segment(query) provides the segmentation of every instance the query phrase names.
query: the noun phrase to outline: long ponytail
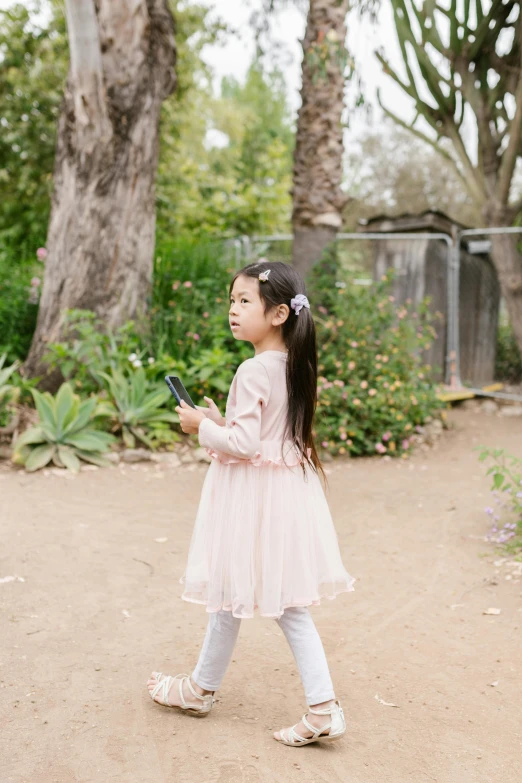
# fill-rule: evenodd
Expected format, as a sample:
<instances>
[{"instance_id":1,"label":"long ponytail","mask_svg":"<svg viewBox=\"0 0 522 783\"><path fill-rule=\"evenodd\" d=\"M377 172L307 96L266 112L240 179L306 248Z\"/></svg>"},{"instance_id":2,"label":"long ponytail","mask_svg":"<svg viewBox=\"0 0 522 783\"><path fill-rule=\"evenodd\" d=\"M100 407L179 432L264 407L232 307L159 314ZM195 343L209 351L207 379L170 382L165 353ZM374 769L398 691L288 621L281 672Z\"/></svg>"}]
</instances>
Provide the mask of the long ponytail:
<instances>
[{"instance_id":1,"label":"long ponytail","mask_svg":"<svg viewBox=\"0 0 522 783\"><path fill-rule=\"evenodd\" d=\"M288 398L288 410L284 438L292 440L301 455L303 470L306 474L306 463L327 480L316 449L313 436L313 426L317 403L317 349L315 325L310 309L303 306L297 316L292 308L288 317L282 327L282 334L288 353L286 368L286 375ZM298 294L306 294L305 284L302 278L293 267L281 262L263 262L248 265L236 273L230 287L230 293L236 278L240 275L258 278L260 273L271 270L267 281L260 284L259 293L264 305L265 313L270 309L284 303L291 307L291 299Z\"/></svg>"}]
</instances>

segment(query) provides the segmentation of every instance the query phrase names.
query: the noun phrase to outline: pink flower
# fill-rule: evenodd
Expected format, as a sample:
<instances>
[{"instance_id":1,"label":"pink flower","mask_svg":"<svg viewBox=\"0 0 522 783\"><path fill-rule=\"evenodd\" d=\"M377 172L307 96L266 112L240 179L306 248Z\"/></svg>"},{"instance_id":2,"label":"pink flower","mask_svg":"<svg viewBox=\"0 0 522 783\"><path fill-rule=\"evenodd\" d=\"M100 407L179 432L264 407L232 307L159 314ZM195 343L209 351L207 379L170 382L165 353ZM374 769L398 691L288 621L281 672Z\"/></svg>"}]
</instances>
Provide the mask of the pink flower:
<instances>
[{"instance_id":1,"label":"pink flower","mask_svg":"<svg viewBox=\"0 0 522 783\"><path fill-rule=\"evenodd\" d=\"M209 317L209 313L208 312L204 312L203 315L204 318L208 318Z\"/></svg>"},{"instance_id":2,"label":"pink flower","mask_svg":"<svg viewBox=\"0 0 522 783\"><path fill-rule=\"evenodd\" d=\"M175 290L177 290L178 289L180 285L180 281L178 280L176 280L172 285L172 289Z\"/></svg>"},{"instance_id":3,"label":"pink flower","mask_svg":"<svg viewBox=\"0 0 522 783\"><path fill-rule=\"evenodd\" d=\"M33 287L37 287L39 286L41 281L40 278L36 277L33 277L30 282L30 285Z\"/></svg>"},{"instance_id":4,"label":"pink flower","mask_svg":"<svg viewBox=\"0 0 522 783\"><path fill-rule=\"evenodd\" d=\"M192 282L190 281L185 281L183 284L185 288L191 288L192 286Z\"/></svg>"},{"instance_id":5,"label":"pink flower","mask_svg":"<svg viewBox=\"0 0 522 783\"><path fill-rule=\"evenodd\" d=\"M352 341L351 343L351 347L356 348L358 347L358 343L356 341Z\"/></svg>"},{"instance_id":6,"label":"pink flower","mask_svg":"<svg viewBox=\"0 0 522 783\"><path fill-rule=\"evenodd\" d=\"M348 394L349 393L345 391L345 392L342 393L342 399L345 400L347 399Z\"/></svg>"},{"instance_id":7,"label":"pink flower","mask_svg":"<svg viewBox=\"0 0 522 783\"><path fill-rule=\"evenodd\" d=\"M348 369L351 370L355 369L356 365L357 364L353 361L350 361L348 365Z\"/></svg>"},{"instance_id":8,"label":"pink flower","mask_svg":"<svg viewBox=\"0 0 522 783\"><path fill-rule=\"evenodd\" d=\"M402 442L402 446L403 450L407 450L408 449L410 444L408 439L404 439Z\"/></svg>"},{"instance_id":9,"label":"pink flower","mask_svg":"<svg viewBox=\"0 0 522 783\"><path fill-rule=\"evenodd\" d=\"M198 340L200 339L200 335L196 333L194 333L193 338L194 340Z\"/></svg>"},{"instance_id":10,"label":"pink flower","mask_svg":"<svg viewBox=\"0 0 522 783\"><path fill-rule=\"evenodd\" d=\"M386 447L381 443L377 443L375 446L376 451L380 454L384 454L386 451Z\"/></svg>"},{"instance_id":11,"label":"pink flower","mask_svg":"<svg viewBox=\"0 0 522 783\"><path fill-rule=\"evenodd\" d=\"M361 401L357 398L356 397L353 401L353 403L356 407L357 406L361 404Z\"/></svg>"},{"instance_id":12,"label":"pink flower","mask_svg":"<svg viewBox=\"0 0 522 783\"><path fill-rule=\"evenodd\" d=\"M346 441L347 439L347 434L344 432L340 434L340 438L342 441Z\"/></svg>"},{"instance_id":13,"label":"pink flower","mask_svg":"<svg viewBox=\"0 0 522 783\"><path fill-rule=\"evenodd\" d=\"M360 386L362 389L366 389L368 386L368 382L366 381L362 381L360 385Z\"/></svg>"},{"instance_id":14,"label":"pink flower","mask_svg":"<svg viewBox=\"0 0 522 783\"><path fill-rule=\"evenodd\" d=\"M390 302L394 302L395 301L395 297L393 296L389 296L388 299Z\"/></svg>"},{"instance_id":15,"label":"pink flower","mask_svg":"<svg viewBox=\"0 0 522 783\"><path fill-rule=\"evenodd\" d=\"M37 259L41 262L45 261L48 255L48 251L43 247L41 247L37 249L36 253Z\"/></svg>"},{"instance_id":16,"label":"pink flower","mask_svg":"<svg viewBox=\"0 0 522 783\"><path fill-rule=\"evenodd\" d=\"M376 389L373 389L373 388L368 391L369 396L375 396L377 393Z\"/></svg>"},{"instance_id":17,"label":"pink flower","mask_svg":"<svg viewBox=\"0 0 522 783\"><path fill-rule=\"evenodd\" d=\"M392 433L389 431L388 431L384 433L382 437L382 440L386 442L387 441L392 437Z\"/></svg>"},{"instance_id":18,"label":"pink flower","mask_svg":"<svg viewBox=\"0 0 522 783\"><path fill-rule=\"evenodd\" d=\"M327 441L323 441L321 444L323 448L327 448L329 444L328 443Z\"/></svg>"}]
</instances>

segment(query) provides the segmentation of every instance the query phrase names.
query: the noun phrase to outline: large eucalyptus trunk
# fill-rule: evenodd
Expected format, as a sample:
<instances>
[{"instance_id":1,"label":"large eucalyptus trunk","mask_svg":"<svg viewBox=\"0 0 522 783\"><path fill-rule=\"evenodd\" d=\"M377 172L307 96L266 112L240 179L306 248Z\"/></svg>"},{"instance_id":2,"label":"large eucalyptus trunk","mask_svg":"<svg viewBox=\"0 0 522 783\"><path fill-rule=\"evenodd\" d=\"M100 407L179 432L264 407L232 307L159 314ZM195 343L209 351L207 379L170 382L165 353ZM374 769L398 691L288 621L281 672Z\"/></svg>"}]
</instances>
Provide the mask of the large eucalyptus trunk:
<instances>
[{"instance_id":1,"label":"large eucalyptus trunk","mask_svg":"<svg viewBox=\"0 0 522 783\"><path fill-rule=\"evenodd\" d=\"M345 20L349 5L348 0L310 0L305 38L303 44L302 85L301 93L302 105L298 113L293 179L293 264L304 277L316 261L320 259L324 249L334 238L342 223L342 209L347 200L341 189L343 162L343 135L342 120L346 62L347 58L345 45L346 31Z\"/></svg>"},{"instance_id":2,"label":"large eucalyptus trunk","mask_svg":"<svg viewBox=\"0 0 522 783\"><path fill-rule=\"evenodd\" d=\"M47 243L48 252L36 331L25 366L27 375L47 373L42 360L48 343L59 339L65 310L71 307L92 310L112 328L144 311L151 284L155 226L155 179L158 159L159 119L162 102L175 88L175 58L174 21L165 0L65 0L70 51L70 67L59 124L54 177L54 191Z\"/></svg>"}]
</instances>

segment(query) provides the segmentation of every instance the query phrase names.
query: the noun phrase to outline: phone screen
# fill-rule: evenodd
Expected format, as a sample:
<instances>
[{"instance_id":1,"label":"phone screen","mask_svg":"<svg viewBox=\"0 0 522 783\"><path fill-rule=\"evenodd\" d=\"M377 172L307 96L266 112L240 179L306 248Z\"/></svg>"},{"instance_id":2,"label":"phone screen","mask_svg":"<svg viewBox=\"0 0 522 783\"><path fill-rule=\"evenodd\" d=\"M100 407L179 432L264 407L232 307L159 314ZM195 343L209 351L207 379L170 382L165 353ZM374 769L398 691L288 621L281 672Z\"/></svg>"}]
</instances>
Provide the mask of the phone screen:
<instances>
[{"instance_id":1,"label":"phone screen","mask_svg":"<svg viewBox=\"0 0 522 783\"><path fill-rule=\"evenodd\" d=\"M194 404L180 379L176 376L166 376L165 380L171 391L177 400L179 405L179 401L183 400L189 405L194 408L196 407Z\"/></svg>"}]
</instances>

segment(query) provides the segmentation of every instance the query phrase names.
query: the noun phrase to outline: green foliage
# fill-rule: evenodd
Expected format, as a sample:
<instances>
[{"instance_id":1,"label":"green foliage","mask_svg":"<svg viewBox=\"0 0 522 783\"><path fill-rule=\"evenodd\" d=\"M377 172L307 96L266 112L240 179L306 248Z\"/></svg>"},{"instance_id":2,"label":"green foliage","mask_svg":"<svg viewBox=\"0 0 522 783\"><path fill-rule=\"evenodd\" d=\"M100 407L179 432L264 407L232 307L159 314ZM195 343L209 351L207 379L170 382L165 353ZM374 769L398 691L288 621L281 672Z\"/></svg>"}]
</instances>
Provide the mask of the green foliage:
<instances>
[{"instance_id":1,"label":"green foliage","mask_svg":"<svg viewBox=\"0 0 522 783\"><path fill-rule=\"evenodd\" d=\"M508 550L515 551L522 549L522 459L508 453L502 449L495 449L484 446L480 446L474 449L479 452L479 461L491 460L493 464L487 471L487 475L492 477L492 491L494 507L487 507L484 512L492 518L492 528L487 538L494 543L504 544ZM501 515L505 518L501 526Z\"/></svg>"},{"instance_id":2,"label":"green foliage","mask_svg":"<svg viewBox=\"0 0 522 783\"><path fill-rule=\"evenodd\" d=\"M0 253L0 352L5 352L9 360L24 359L28 352L36 324L41 276L43 272L42 266L35 263L20 263L17 258L17 251L12 256Z\"/></svg>"},{"instance_id":3,"label":"green foliage","mask_svg":"<svg viewBox=\"0 0 522 783\"><path fill-rule=\"evenodd\" d=\"M20 364L16 361L8 366L4 366L7 356L4 352L0 357L0 427L5 426L10 418L10 407L15 400L19 391L16 386L9 382Z\"/></svg>"},{"instance_id":4,"label":"green foliage","mask_svg":"<svg viewBox=\"0 0 522 783\"><path fill-rule=\"evenodd\" d=\"M217 98L202 90L192 92L191 112L181 118L176 111L175 96L164 105L162 143L158 179L158 221L160 238L167 234L174 236L182 232L200 236L207 234L234 236L255 233L270 233L288 228L291 204L289 192L291 183L293 136L283 77L278 71L265 72L257 61L249 69L244 86L231 78L223 80L221 96Z\"/></svg>"},{"instance_id":5,"label":"green foliage","mask_svg":"<svg viewBox=\"0 0 522 783\"><path fill-rule=\"evenodd\" d=\"M114 369L111 374L103 372L99 373L106 383L110 399L100 403L98 413L108 419L114 432L122 435L125 446L134 448L137 439L153 450L157 445L172 442L177 439L169 427L170 423L179 423L178 414L167 410L163 407L172 395L165 384L152 383L148 381L143 366L131 373L126 374Z\"/></svg>"},{"instance_id":6,"label":"green foliage","mask_svg":"<svg viewBox=\"0 0 522 783\"><path fill-rule=\"evenodd\" d=\"M497 335L495 371L495 378L510 383L517 384L522 382L522 356L518 346L510 322L499 324Z\"/></svg>"},{"instance_id":7,"label":"green foliage","mask_svg":"<svg viewBox=\"0 0 522 783\"><path fill-rule=\"evenodd\" d=\"M56 466L76 471L80 469L80 460L99 465L109 464L103 456L115 438L90 426L97 413L98 400L94 396L80 403L79 397L73 393L71 386L65 382L60 388L55 398L48 392L41 393L36 390L32 391L39 418L38 424L28 429L19 437L14 446L13 461L18 464L25 465L27 471L32 472L44 467L52 461Z\"/></svg>"},{"instance_id":8,"label":"green foliage","mask_svg":"<svg viewBox=\"0 0 522 783\"><path fill-rule=\"evenodd\" d=\"M397 308L391 295L390 275L371 287L355 286L332 259L328 259L314 268L310 282L311 300L315 302L317 332L319 349L319 378L316 429L317 438L323 449L333 454L370 455L375 454L406 455L423 425L440 407L433 385L429 381L429 367L422 365L421 352L429 346L435 335L426 303L415 312L408 305Z\"/></svg>"},{"instance_id":9,"label":"green foliage","mask_svg":"<svg viewBox=\"0 0 522 783\"><path fill-rule=\"evenodd\" d=\"M57 123L67 68L67 45L63 13L58 4L29 0L0 11L0 57L2 64L0 71L0 179L2 198L0 202L0 244L6 243L16 248L23 246L35 248L45 243L49 210Z\"/></svg>"},{"instance_id":10,"label":"green foliage","mask_svg":"<svg viewBox=\"0 0 522 783\"><path fill-rule=\"evenodd\" d=\"M59 368L63 376L73 384L76 391L85 395L98 392L106 387L102 374L116 371L125 372L132 367L137 368L144 365L148 380L155 380L161 368L156 365L150 350L145 333L140 331L135 322L130 321L113 331L105 328L94 312L82 310L72 310L65 313L64 326L64 338L62 342L50 344L48 352L45 358L51 369Z\"/></svg>"}]
</instances>

